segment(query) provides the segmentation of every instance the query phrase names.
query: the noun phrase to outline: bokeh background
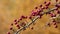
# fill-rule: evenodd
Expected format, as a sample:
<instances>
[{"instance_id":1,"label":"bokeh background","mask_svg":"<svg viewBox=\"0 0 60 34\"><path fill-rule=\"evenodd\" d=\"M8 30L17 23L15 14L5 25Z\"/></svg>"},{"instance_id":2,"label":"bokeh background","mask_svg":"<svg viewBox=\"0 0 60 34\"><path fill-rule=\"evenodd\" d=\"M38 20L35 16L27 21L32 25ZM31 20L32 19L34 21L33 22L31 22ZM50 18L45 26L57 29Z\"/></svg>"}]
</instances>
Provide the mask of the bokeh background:
<instances>
[{"instance_id":1,"label":"bokeh background","mask_svg":"<svg viewBox=\"0 0 60 34\"><path fill-rule=\"evenodd\" d=\"M14 19L18 19L21 15L24 15L29 16L31 12L37 5L38 8L41 3L42 5L44 1L50 1L48 0L0 0L0 34L7 34L7 33L9 30L10 24L13 23ZM32 30L29 28L27 28L27 30L21 32L21 34L60 34L60 24L58 24L58 28L50 27L48 27L44 28L46 29L42 28L47 21L49 20L49 16L44 15L42 18L43 19L39 19L37 20L35 25L34 26L33 25L29 26L32 27L32 26L35 28ZM55 4L55 1L53 0L51 0L52 4ZM51 7L52 7L52 6L51 5ZM60 0L59 0L59 1L60 1Z\"/></svg>"}]
</instances>

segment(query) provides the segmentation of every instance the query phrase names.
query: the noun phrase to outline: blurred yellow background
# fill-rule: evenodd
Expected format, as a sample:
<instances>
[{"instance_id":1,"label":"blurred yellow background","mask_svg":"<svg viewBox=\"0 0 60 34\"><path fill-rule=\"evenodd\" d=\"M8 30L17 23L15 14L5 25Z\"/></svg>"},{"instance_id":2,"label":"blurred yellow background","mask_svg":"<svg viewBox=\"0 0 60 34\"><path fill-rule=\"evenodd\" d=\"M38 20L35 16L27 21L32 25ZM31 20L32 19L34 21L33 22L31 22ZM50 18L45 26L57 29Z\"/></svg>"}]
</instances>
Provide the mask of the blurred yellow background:
<instances>
[{"instance_id":1,"label":"blurred yellow background","mask_svg":"<svg viewBox=\"0 0 60 34\"><path fill-rule=\"evenodd\" d=\"M18 19L21 15L26 15L26 16L29 16L31 12L31 10L33 10L34 9L34 7L39 6L40 4L43 4L44 1L49 1L49 0L0 0L0 34L6 34L9 31L10 24L13 23L13 21L14 19ZM28 27L27 30L21 32L21 34L60 34L60 27L59 26L60 26L60 24L58 24L59 25L58 28L54 28L54 27L46 27L46 29L42 28L44 25L49 19L48 19L49 17L45 15L42 18L43 18L36 21L36 25L33 26L35 28L33 30L29 29ZM55 1L53 0L51 1L53 5ZM32 26L31 26L32 27Z\"/></svg>"}]
</instances>

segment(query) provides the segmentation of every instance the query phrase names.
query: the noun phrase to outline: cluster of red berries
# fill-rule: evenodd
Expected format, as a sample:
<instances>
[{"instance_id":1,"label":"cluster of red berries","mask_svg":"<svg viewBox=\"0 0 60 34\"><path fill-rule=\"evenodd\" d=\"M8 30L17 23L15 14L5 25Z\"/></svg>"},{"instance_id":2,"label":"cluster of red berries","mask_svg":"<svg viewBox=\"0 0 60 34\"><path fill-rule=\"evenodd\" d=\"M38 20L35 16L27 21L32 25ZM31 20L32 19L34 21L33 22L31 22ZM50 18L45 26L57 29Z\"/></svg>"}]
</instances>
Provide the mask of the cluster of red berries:
<instances>
[{"instance_id":1,"label":"cluster of red berries","mask_svg":"<svg viewBox=\"0 0 60 34\"><path fill-rule=\"evenodd\" d=\"M50 1L46 2L45 0L44 4L45 6L42 5L42 3L39 7L41 8L37 9L39 8L37 7L34 8L39 10L35 11L32 11L31 15L29 16L31 17L23 16L23 15L18 19L17 19L13 21L15 22L11 24L10 30L14 30L13 29L12 25L13 26L14 23L15 24L18 29L20 29L20 28L25 26L27 24L24 22L20 23L22 24L17 23L23 20L23 19L27 19L28 18L34 20L32 19L34 15L35 16L41 16L38 18L42 18L43 14L44 14L43 10L45 9L49 9L49 5L52 3ZM57 4L55 5L56 9L55 9L57 12L57 14L60 14L60 11L57 9L60 8L60 4ZM56 17L56 14L50 12L46 12L46 14L50 14L51 17ZM54 25L56 25L55 21L53 21L54 23ZM9 34L10 34L10 32L6 33ZM58 2L58 0L55 1ZM51 25L49 24L48 24L49 26ZM57 28L57 26L54 27ZM33 29L33 28L34 27L30 28Z\"/></svg>"},{"instance_id":2,"label":"cluster of red berries","mask_svg":"<svg viewBox=\"0 0 60 34\"><path fill-rule=\"evenodd\" d=\"M20 27L26 24L27 23L23 22L20 24L17 23L21 21L22 21L22 20L27 18L27 16L22 16L18 19L16 19L13 21L15 22L11 24L10 30L14 31L13 30L13 25L14 23L15 24L18 29L22 28ZM9 34L10 34L10 32L6 33Z\"/></svg>"}]
</instances>

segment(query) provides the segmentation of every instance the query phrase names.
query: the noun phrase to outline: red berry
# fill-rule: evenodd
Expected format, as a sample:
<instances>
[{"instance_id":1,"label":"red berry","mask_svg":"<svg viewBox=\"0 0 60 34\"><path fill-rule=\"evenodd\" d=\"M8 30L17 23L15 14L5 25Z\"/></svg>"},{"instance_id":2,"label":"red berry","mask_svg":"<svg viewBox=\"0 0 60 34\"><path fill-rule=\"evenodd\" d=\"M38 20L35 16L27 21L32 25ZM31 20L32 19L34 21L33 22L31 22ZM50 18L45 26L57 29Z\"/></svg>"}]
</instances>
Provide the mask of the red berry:
<instances>
[{"instance_id":1,"label":"red berry","mask_svg":"<svg viewBox=\"0 0 60 34\"><path fill-rule=\"evenodd\" d=\"M42 5L39 6L42 7Z\"/></svg>"},{"instance_id":2,"label":"red berry","mask_svg":"<svg viewBox=\"0 0 60 34\"><path fill-rule=\"evenodd\" d=\"M28 16L23 16L23 14L20 19L20 20L28 18L26 17Z\"/></svg>"},{"instance_id":3,"label":"red berry","mask_svg":"<svg viewBox=\"0 0 60 34\"><path fill-rule=\"evenodd\" d=\"M35 7L35 9L38 9L38 7Z\"/></svg>"},{"instance_id":4,"label":"red berry","mask_svg":"<svg viewBox=\"0 0 60 34\"><path fill-rule=\"evenodd\" d=\"M56 23L53 24L56 25Z\"/></svg>"},{"instance_id":5,"label":"red berry","mask_svg":"<svg viewBox=\"0 0 60 34\"><path fill-rule=\"evenodd\" d=\"M54 18L52 22L56 22Z\"/></svg>"},{"instance_id":6,"label":"red berry","mask_svg":"<svg viewBox=\"0 0 60 34\"><path fill-rule=\"evenodd\" d=\"M56 28L59 26L55 25L55 29Z\"/></svg>"},{"instance_id":7,"label":"red berry","mask_svg":"<svg viewBox=\"0 0 60 34\"><path fill-rule=\"evenodd\" d=\"M15 26L17 23L18 22L15 22Z\"/></svg>"},{"instance_id":8,"label":"red berry","mask_svg":"<svg viewBox=\"0 0 60 34\"><path fill-rule=\"evenodd\" d=\"M10 34L10 32L7 32L7 34Z\"/></svg>"},{"instance_id":9,"label":"red berry","mask_svg":"<svg viewBox=\"0 0 60 34\"><path fill-rule=\"evenodd\" d=\"M32 16L36 16L37 12L32 12Z\"/></svg>"},{"instance_id":10,"label":"red berry","mask_svg":"<svg viewBox=\"0 0 60 34\"><path fill-rule=\"evenodd\" d=\"M56 14L51 13L50 16L52 17L56 17Z\"/></svg>"},{"instance_id":11,"label":"red berry","mask_svg":"<svg viewBox=\"0 0 60 34\"><path fill-rule=\"evenodd\" d=\"M17 28L20 29L19 23L18 25L17 23Z\"/></svg>"},{"instance_id":12,"label":"red berry","mask_svg":"<svg viewBox=\"0 0 60 34\"><path fill-rule=\"evenodd\" d=\"M60 11L58 10L57 9L57 13L60 14Z\"/></svg>"},{"instance_id":13,"label":"red berry","mask_svg":"<svg viewBox=\"0 0 60 34\"><path fill-rule=\"evenodd\" d=\"M11 30L14 28L10 27L10 31Z\"/></svg>"},{"instance_id":14,"label":"red berry","mask_svg":"<svg viewBox=\"0 0 60 34\"><path fill-rule=\"evenodd\" d=\"M42 7L42 9L45 9L45 7Z\"/></svg>"},{"instance_id":15,"label":"red berry","mask_svg":"<svg viewBox=\"0 0 60 34\"><path fill-rule=\"evenodd\" d=\"M53 17L53 14L51 12L50 16Z\"/></svg>"},{"instance_id":16,"label":"red berry","mask_svg":"<svg viewBox=\"0 0 60 34\"><path fill-rule=\"evenodd\" d=\"M21 18L25 18L26 17L22 15Z\"/></svg>"},{"instance_id":17,"label":"red berry","mask_svg":"<svg viewBox=\"0 0 60 34\"><path fill-rule=\"evenodd\" d=\"M29 18L30 19L32 19L31 15Z\"/></svg>"},{"instance_id":18,"label":"red berry","mask_svg":"<svg viewBox=\"0 0 60 34\"><path fill-rule=\"evenodd\" d=\"M50 23L46 24L50 27Z\"/></svg>"},{"instance_id":19,"label":"red berry","mask_svg":"<svg viewBox=\"0 0 60 34\"><path fill-rule=\"evenodd\" d=\"M17 20L14 20L14 22L17 22Z\"/></svg>"},{"instance_id":20,"label":"red berry","mask_svg":"<svg viewBox=\"0 0 60 34\"><path fill-rule=\"evenodd\" d=\"M17 26L18 27L20 27L18 23Z\"/></svg>"},{"instance_id":21,"label":"red berry","mask_svg":"<svg viewBox=\"0 0 60 34\"><path fill-rule=\"evenodd\" d=\"M45 0L44 4L48 3L46 2Z\"/></svg>"},{"instance_id":22,"label":"red berry","mask_svg":"<svg viewBox=\"0 0 60 34\"><path fill-rule=\"evenodd\" d=\"M31 29L33 30L33 26Z\"/></svg>"},{"instance_id":23,"label":"red berry","mask_svg":"<svg viewBox=\"0 0 60 34\"><path fill-rule=\"evenodd\" d=\"M41 14L40 13L40 11L37 11L37 15Z\"/></svg>"},{"instance_id":24,"label":"red berry","mask_svg":"<svg viewBox=\"0 0 60 34\"><path fill-rule=\"evenodd\" d=\"M13 23L10 25L13 26Z\"/></svg>"},{"instance_id":25,"label":"red berry","mask_svg":"<svg viewBox=\"0 0 60 34\"><path fill-rule=\"evenodd\" d=\"M22 20L22 18L18 19L21 20Z\"/></svg>"},{"instance_id":26,"label":"red berry","mask_svg":"<svg viewBox=\"0 0 60 34\"><path fill-rule=\"evenodd\" d=\"M20 29L20 27L17 28Z\"/></svg>"},{"instance_id":27,"label":"red berry","mask_svg":"<svg viewBox=\"0 0 60 34\"><path fill-rule=\"evenodd\" d=\"M45 9L48 9L48 6L45 6Z\"/></svg>"},{"instance_id":28,"label":"red berry","mask_svg":"<svg viewBox=\"0 0 60 34\"><path fill-rule=\"evenodd\" d=\"M42 12L43 11L42 7L41 10L40 8L38 12Z\"/></svg>"},{"instance_id":29,"label":"red berry","mask_svg":"<svg viewBox=\"0 0 60 34\"><path fill-rule=\"evenodd\" d=\"M47 1L46 6L48 6L52 3L48 2Z\"/></svg>"},{"instance_id":30,"label":"red berry","mask_svg":"<svg viewBox=\"0 0 60 34\"><path fill-rule=\"evenodd\" d=\"M59 8L60 8L60 4L56 4L55 6Z\"/></svg>"}]
</instances>

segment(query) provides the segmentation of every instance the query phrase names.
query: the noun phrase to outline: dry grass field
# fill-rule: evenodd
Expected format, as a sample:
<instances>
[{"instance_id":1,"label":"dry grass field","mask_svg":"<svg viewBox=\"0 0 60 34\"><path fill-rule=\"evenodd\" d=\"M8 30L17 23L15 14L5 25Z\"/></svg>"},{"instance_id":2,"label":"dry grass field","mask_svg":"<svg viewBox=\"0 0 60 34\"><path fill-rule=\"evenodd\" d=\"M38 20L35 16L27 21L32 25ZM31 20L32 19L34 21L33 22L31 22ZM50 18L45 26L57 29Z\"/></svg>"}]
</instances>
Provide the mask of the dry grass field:
<instances>
[{"instance_id":1,"label":"dry grass field","mask_svg":"<svg viewBox=\"0 0 60 34\"><path fill-rule=\"evenodd\" d=\"M38 6L38 8L41 3L42 5L44 1L48 1L50 0L0 0L0 34L6 34L9 30L10 24L13 23L14 19L18 19L21 15L24 15L29 16L31 12L32 9L33 11L34 7ZM58 24L58 28L54 28L53 25L50 27L48 27L44 28L46 29L42 28L47 21L49 20L49 16L43 15L42 19L39 19L37 20L35 25L33 25L29 26L32 27L33 26L34 28L32 31L30 28L26 28L28 29L24 31L21 31L21 34L60 34L60 24ZM55 5L55 1L54 0L51 1L53 5L54 3ZM54 6L49 6L52 7ZM60 1L60 0L59 0L59 1Z\"/></svg>"}]
</instances>

